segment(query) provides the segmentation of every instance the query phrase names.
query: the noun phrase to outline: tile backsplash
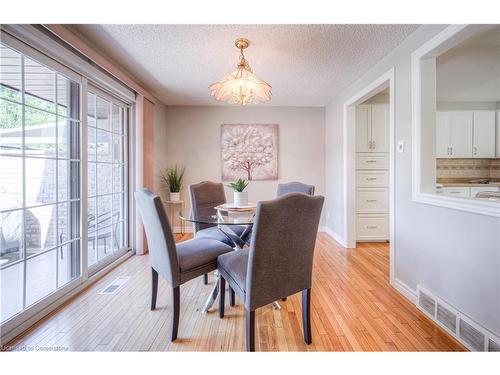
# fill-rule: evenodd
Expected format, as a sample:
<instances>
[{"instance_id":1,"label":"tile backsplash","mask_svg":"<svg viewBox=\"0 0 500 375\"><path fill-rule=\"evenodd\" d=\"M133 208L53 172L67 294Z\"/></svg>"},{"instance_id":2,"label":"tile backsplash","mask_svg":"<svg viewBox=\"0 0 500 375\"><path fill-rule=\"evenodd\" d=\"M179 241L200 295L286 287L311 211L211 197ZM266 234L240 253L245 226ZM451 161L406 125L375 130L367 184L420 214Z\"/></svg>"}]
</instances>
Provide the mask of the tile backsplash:
<instances>
[{"instance_id":1,"label":"tile backsplash","mask_svg":"<svg viewBox=\"0 0 500 375\"><path fill-rule=\"evenodd\" d=\"M436 159L436 165L437 169L436 178L439 179L454 179L452 178L464 179L468 178L473 179L500 179L500 158L492 159L465 158L461 159Z\"/></svg>"}]
</instances>

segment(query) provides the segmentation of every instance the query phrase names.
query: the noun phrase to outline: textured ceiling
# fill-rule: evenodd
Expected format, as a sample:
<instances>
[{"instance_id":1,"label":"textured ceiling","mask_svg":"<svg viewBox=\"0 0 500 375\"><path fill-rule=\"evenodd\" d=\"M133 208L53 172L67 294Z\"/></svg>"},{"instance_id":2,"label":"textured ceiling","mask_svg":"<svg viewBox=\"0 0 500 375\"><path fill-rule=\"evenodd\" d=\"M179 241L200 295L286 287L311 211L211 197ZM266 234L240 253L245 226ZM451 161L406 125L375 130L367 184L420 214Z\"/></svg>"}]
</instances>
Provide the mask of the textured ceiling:
<instances>
[{"instance_id":1,"label":"textured ceiling","mask_svg":"<svg viewBox=\"0 0 500 375\"><path fill-rule=\"evenodd\" d=\"M415 25L72 25L73 30L85 37L131 73L153 91L156 97L168 105L221 105L211 97L207 87L233 70L237 64L239 52L234 46L234 40L239 37L249 38L251 44L245 54L256 76L270 83L273 88L273 98L268 105L281 106L325 106L342 90L398 45L419 26Z\"/></svg>"}]
</instances>

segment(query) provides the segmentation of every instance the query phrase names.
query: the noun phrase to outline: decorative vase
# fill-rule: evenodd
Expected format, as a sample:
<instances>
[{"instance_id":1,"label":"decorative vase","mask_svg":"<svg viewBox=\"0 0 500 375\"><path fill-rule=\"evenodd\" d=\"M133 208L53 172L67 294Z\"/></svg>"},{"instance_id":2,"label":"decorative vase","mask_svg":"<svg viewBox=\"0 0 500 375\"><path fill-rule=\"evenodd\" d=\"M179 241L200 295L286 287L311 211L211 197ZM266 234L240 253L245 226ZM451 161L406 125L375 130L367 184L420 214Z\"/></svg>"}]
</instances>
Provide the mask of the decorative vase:
<instances>
[{"instance_id":1,"label":"decorative vase","mask_svg":"<svg viewBox=\"0 0 500 375\"><path fill-rule=\"evenodd\" d=\"M237 206L247 206L248 204L248 195L247 191L239 192L234 191L234 204Z\"/></svg>"},{"instance_id":2,"label":"decorative vase","mask_svg":"<svg viewBox=\"0 0 500 375\"><path fill-rule=\"evenodd\" d=\"M170 192L170 201L171 201L175 202L180 201L180 192Z\"/></svg>"}]
</instances>

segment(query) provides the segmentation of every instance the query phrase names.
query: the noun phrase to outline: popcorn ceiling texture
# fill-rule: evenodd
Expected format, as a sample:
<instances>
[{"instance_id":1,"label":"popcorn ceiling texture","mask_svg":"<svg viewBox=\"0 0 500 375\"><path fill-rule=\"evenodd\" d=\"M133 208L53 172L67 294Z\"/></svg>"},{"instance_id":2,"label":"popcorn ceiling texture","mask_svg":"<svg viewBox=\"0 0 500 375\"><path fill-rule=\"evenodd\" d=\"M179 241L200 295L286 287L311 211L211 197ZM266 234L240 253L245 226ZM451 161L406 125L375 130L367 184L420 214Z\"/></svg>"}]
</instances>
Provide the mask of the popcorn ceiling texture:
<instances>
[{"instance_id":1,"label":"popcorn ceiling texture","mask_svg":"<svg viewBox=\"0 0 500 375\"><path fill-rule=\"evenodd\" d=\"M451 179L455 178L460 179L468 178L473 179L500 179L500 159L474 159L470 158L468 159L437 159L437 176L436 174L437 179Z\"/></svg>"},{"instance_id":2,"label":"popcorn ceiling texture","mask_svg":"<svg viewBox=\"0 0 500 375\"><path fill-rule=\"evenodd\" d=\"M136 77L140 81L152 90L156 97L166 105L221 105L209 95L208 85L219 80L234 69L238 61L239 52L234 46L235 38L244 37L250 39L250 47L244 52L255 75L273 86L273 98L266 106L324 106L330 103L337 94L367 71L417 29L419 25L355 25L138 25L95 25L72 25L72 29L84 37Z\"/></svg>"}]
</instances>

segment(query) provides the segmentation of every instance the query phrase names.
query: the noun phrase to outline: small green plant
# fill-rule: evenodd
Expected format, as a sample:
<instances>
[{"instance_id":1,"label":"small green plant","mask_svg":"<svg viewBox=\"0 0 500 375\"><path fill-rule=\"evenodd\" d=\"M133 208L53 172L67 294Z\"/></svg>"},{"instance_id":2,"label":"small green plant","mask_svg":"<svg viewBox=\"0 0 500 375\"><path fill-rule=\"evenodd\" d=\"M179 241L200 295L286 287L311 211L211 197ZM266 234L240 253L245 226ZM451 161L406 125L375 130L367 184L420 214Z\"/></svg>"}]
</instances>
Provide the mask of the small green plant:
<instances>
[{"instance_id":1,"label":"small green plant","mask_svg":"<svg viewBox=\"0 0 500 375\"><path fill-rule=\"evenodd\" d=\"M234 191L239 192L243 192L246 187L247 187L249 183L245 180L241 178L239 178L239 179L233 182L232 182L228 185L226 185L234 190Z\"/></svg>"},{"instance_id":2,"label":"small green plant","mask_svg":"<svg viewBox=\"0 0 500 375\"><path fill-rule=\"evenodd\" d=\"M161 181L169 187L170 192L175 193L180 191L185 170L185 166L181 168L176 165L173 167L168 168L163 172L161 173L159 177Z\"/></svg>"}]
</instances>

